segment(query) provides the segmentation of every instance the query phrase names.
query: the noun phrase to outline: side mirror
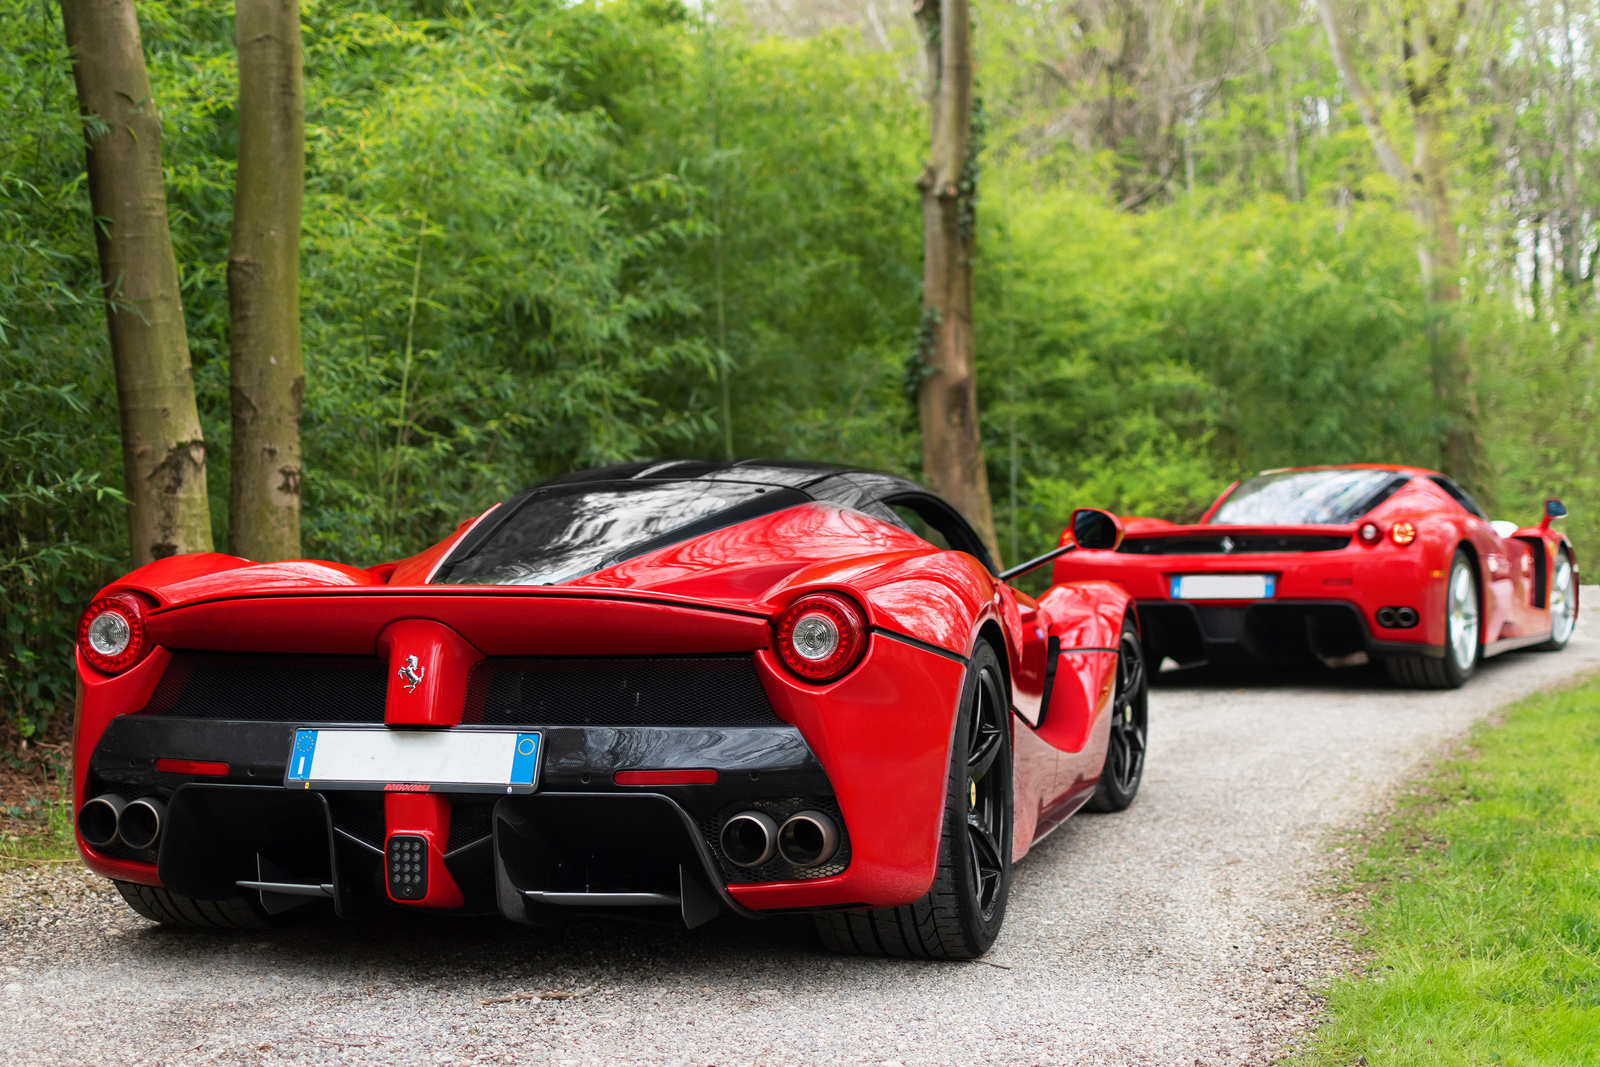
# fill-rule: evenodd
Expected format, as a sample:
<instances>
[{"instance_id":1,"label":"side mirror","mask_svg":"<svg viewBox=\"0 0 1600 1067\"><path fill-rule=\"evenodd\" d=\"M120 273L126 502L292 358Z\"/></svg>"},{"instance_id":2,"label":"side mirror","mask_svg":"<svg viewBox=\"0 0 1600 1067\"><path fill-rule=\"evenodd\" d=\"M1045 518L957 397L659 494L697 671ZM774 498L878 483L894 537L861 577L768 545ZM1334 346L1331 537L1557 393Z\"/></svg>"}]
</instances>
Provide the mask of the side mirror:
<instances>
[{"instance_id":1,"label":"side mirror","mask_svg":"<svg viewBox=\"0 0 1600 1067\"><path fill-rule=\"evenodd\" d=\"M1556 498L1550 498L1545 501L1544 510L1545 516L1550 519L1557 519L1567 517L1568 511L1560 499Z\"/></svg>"},{"instance_id":2,"label":"side mirror","mask_svg":"<svg viewBox=\"0 0 1600 1067\"><path fill-rule=\"evenodd\" d=\"M1116 517L1105 511L1089 508L1082 508L1074 511L1071 518L1071 526L1073 541L1079 548L1087 550L1113 550L1119 546L1123 537L1123 527Z\"/></svg>"}]
</instances>

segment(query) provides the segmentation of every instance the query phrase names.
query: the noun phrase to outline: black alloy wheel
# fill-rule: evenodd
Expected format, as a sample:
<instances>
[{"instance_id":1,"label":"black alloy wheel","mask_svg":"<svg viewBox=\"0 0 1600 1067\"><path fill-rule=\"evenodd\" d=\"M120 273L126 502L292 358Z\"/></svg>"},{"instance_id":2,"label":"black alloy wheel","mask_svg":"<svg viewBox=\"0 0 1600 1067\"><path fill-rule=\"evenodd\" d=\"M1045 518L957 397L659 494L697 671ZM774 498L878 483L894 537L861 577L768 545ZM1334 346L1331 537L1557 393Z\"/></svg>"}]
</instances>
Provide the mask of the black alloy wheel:
<instances>
[{"instance_id":1,"label":"black alloy wheel","mask_svg":"<svg viewBox=\"0 0 1600 1067\"><path fill-rule=\"evenodd\" d=\"M1001 843L1010 841L1011 796L1008 702L1001 695L1002 681L996 668L983 667L979 672L976 714L969 717L966 751L966 835L969 857L968 888L977 911L985 921L993 917L1009 875L1009 847ZM1009 757L997 768L1002 753Z\"/></svg>"},{"instance_id":2,"label":"black alloy wheel","mask_svg":"<svg viewBox=\"0 0 1600 1067\"><path fill-rule=\"evenodd\" d=\"M1131 611L1124 619L1119 641L1115 688L1112 699L1111 720L1106 757L1098 786L1085 809L1098 812L1119 812L1130 806L1138 793L1145 763L1148 737L1148 676L1145 655Z\"/></svg>"},{"instance_id":3,"label":"black alloy wheel","mask_svg":"<svg viewBox=\"0 0 1600 1067\"><path fill-rule=\"evenodd\" d=\"M814 916L817 930L826 948L840 953L968 960L982 956L994 943L1003 922L1011 884L1014 805L1010 702L1006 697L1006 681L998 657L990 644L980 642L973 656L953 736L945 808L934 883L928 893L915 902L898 907L827 913Z\"/></svg>"}]
</instances>

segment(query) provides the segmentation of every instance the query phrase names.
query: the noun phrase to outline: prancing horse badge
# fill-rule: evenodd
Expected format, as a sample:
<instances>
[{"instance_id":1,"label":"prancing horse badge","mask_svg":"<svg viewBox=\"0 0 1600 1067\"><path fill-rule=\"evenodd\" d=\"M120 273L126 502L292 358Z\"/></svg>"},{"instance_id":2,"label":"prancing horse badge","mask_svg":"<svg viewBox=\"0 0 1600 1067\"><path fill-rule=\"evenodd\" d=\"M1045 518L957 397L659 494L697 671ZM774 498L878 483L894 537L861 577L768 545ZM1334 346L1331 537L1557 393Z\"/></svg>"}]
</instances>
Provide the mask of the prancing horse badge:
<instances>
[{"instance_id":1,"label":"prancing horse badge","mask_svg":"<svg viewBox=\"0 0 1600 1067\"><path fill-rule=\"evenodd\" d=\"M417 686L422 681L426 671L425 667L421 666L418 657L414 655L410 655L396 673L404 681L407 692L413 692Z\"/></svg>"}]
</instances>

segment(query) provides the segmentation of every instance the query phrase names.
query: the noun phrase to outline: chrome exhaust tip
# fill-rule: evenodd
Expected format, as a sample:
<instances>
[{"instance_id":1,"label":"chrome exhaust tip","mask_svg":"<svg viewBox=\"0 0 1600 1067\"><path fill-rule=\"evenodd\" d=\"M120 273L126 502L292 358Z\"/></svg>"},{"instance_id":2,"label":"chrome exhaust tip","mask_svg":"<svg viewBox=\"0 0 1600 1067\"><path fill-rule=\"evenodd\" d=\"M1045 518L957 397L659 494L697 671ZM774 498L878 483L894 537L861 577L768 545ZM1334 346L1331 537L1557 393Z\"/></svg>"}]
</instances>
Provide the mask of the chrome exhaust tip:
<instances>
[{"instance_id":1,"label":"chrome exhaust tip","mask_svg":"<svg viewBox=\"0 0 1600 1067\"><path fill-rule=\"evenodd\" d=\"M119 840L118 830L120 817L128 802L120 795L107 793L86 801L79 810L77 821L78 832L86 843L96 849L103 849L113 845Z\"/></svg>"},{"instance_id":2,"label":"chrome exhaust tip","mask_svg":"<svg viewBox=\"0 0 1600 1067\"><path fill-rule=\"evenodd\" d=\"M123 809L118 820L119 833L124 845L137 850L147 850L156 847L164 824L165 803L157 797L149 796L129 802Z\"/></svg>"},{"instance_id":3,"label":"chrome exhaust tip","mask_svg":"<svg viewBox=\"0 0 1600 1067\"><path fill-rule=\"evenodd\" d=\"M1411 628L1417 625L1419 618L1418 612L1410 607L1398 607L1394 612L1396 623L1400 628Z\"/></svg>"},{"instance_id":4,"label":"chrome exhaust tip","mask_svg":"<svg viewBox=\"0 0 1600 1067\"><path fill-rule=\"evenodd\" d=\"M806 868L820 865L833 858L839 847L839 829L830 815L817 810L806 810L797 813L785 821L778 834L778 850L784 861L795 867Z\"/></svg>"},{"instance_id":5,"label":"chrome exhaust tip","mask_svg":"<svg viewBox=\"0 0 1600 1067\"><path fill-rule=\"evenodd\" d=\"M1391 607L1380 607L1375 614L1376 620L1381 627L1388 628L1394 628L1397 624L1397 614L1395 609Z\"/></svg>"},{"instance_id":6,"label":"chrome exhaust tip","mask_svg":"<svg viewBox=\"0 0 1600 1067\"><path fill-rule=\"evenodd\" d=\"M721 850L735 865L746 868L758 867L770 861L777 851L778 826L770 816L762 812L751 810L733 815L723 826L720 836Z\"/></svg>"}]
</instances>

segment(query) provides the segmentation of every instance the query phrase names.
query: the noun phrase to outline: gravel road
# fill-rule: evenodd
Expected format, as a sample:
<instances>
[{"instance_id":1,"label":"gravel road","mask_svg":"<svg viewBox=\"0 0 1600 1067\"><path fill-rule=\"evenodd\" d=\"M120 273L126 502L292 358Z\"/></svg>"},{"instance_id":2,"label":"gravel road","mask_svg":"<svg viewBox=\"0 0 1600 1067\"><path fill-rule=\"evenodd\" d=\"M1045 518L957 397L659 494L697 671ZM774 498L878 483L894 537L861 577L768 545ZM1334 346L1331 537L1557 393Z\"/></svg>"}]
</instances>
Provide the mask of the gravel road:
<instances>
[{"instance_id":1,"label":"gravel road","mask_svg":"<svg viewBox=\"0 0 1600 1067\"><path fill-rule=\"evenodd\" d=\"M406 915L375 924L310 923L282 933L233 937L154 927L137 918L100 882L73 866L0 874L0 1064L718 1064L1267 1064L1310 1023L1316 983L1345 962L1328 903L1314 889L1331 864L1330 833L1377 808L1406 775L1482 716L1521 696L1600 667L1600 628L1590 611L1564 654L1513 653L1489 662L1461 692L1398 691L1367 669L1287 675L1164 675L1152 698L1152 744L1142 796L1126 814L1074 817L1019 865L1003 936L985 963L950 964L827 957L799 920L751 923L725 918L694 932L650 923L584 918L553 934L489 921L454 921ZM580 993L578 997L533 999L539 992ZM1587 603L1600 603L1600 587L1584 588Z\"/></svg>"}]
</instances>

